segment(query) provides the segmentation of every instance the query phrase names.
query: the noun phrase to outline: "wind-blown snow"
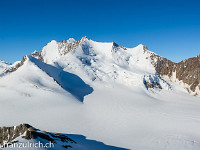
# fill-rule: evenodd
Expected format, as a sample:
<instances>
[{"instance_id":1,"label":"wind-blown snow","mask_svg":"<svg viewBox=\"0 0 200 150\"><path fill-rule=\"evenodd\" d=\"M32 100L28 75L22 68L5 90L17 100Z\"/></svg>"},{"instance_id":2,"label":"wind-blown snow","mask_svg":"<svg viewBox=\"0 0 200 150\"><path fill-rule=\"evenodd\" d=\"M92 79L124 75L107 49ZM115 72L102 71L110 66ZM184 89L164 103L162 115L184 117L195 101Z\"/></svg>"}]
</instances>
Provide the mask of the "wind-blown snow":
<instances>
[{"instance_id":1,"label":"wind-blown snow","mask_svg":"<svg viewBox=\"0 0 200 150\"><path fill-rule=\"evenodd\" d=\"M195 97L187 94L183 88L174 83L166 81L157 76L154 68L150 60L150 54L145 52L142 45L132 48L126 48L119 46L115 43L103 43L95 42L86 38L84 42L74 49L65 55L61 54L57 46L57 42L53 41L42 49L42 55L46 64L32 58L26 60L25 64L16 71L0 78L0 106L1 120L3 120L0 125L11 126L26 122L42 130L46 130L54 132L63 133L81 134L90 139L104 142L106 144L136 150L173 150L177 149L184 150L200 150L200 101L199 97ZM84 95L83 103L79 102L75 96L56 82L57 79L62 71L74 74L80 78L84 83L92 88L94 91ZM144 80L150 83L158 82L163 89L153 89L149 90L145 87ZM69 82L70 78L66 77L64 82ZM51 71L51 67L61 72Z\"/></svg>"}]
</instances>

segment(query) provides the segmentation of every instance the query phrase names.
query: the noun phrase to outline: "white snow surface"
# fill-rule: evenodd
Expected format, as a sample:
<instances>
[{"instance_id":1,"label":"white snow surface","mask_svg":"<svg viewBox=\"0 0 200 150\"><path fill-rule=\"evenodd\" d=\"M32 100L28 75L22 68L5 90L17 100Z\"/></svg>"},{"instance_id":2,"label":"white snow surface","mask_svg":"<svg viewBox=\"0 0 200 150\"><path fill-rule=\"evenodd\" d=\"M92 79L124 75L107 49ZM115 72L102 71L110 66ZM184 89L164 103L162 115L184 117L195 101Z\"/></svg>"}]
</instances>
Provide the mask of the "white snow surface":
<instances>
[{"instance_id":1,"label":"white snow surface","mask_svg":"<svg viewBox=\"0 0 200 150\"><path fill-rule=\"evenodd\" d=\"M69 38L68 40L64 40L65 43L75 43L77 41L73 38Z\"/></svg>"},{"instance_id":2,"label":"white snow surface","mask_svg":"<svg viewBox=\"0 0 200 150\"><path fill-rule=\"evenodd\" d=\"M4 61L0 61L0 74L3 73L4 70L9 66L11 65L9 63Z\"/></svg>"},{"instance_id":3,"label":"white snow surface","mask_svg":"<svg viewBox=\"0 0 200 150\"><path fill-rule=\"evenodd\" d=\"M86 38L84 42L72 51L65 55L61 55L58 48L58 42L53 41L48 44L42 50L42 55L46 63L41 64L31 56L27 56L26 62L16 71L0 78L0 107L1 119L0 126L11 126L23 123L28 123L37 128L47 131L61 133L80 134L85 136L89 139L100 141L108 145L137 150L200 150L200 98L189 95L182 87L177 84L156 77L155 70L150 61L150 53L144 52L142 44L134 48L124 48L111 43L102 43L93 41ZM69 91L63 88L54 80L55 75L51 73L51 69L50 65L67 73L75 74L94 90L91 93L85 96L82 103ZM162 90L153 89L148 91L144 84L144 78L161 82Z\"/></svg>"}]
</instances>

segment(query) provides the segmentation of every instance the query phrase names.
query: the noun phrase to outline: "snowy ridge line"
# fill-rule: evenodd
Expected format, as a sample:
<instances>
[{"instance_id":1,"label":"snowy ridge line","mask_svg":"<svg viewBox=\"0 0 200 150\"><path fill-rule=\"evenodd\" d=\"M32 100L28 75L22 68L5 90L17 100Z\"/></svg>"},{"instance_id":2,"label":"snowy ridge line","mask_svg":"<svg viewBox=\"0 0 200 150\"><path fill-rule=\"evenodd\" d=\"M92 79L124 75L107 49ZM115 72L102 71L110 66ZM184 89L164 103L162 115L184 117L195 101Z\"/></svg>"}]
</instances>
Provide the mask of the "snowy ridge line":
<instances>
[{"instance_id":1,"label":"snowy ridge line","mask_svg":"<svg viewBox=\"0 0 200 150\"><path fill-rule=\"evenodd\" d=\"M83 43L86 39L90 40L85 36L84 37L77 41L76 42L73 38L67 39L69 40L64 40L60 42L58 42L54 40L53 40L44 47L39 53L39 51L35 51L30 55L46 63L52 63L52 60L47 60L50 58L45 58L42 56L46 55L52 59L55 59L65 55L71 51L75 49L82 44L83 44ZM45 50L47 49L52 46L53 46L56 51L52 50L51 51L51 52Z\"/></svg>"},{"instance_id":2,"label":"snowy ridge line","mask_svg":"<svg viewBox=\"0 0 200 150\"><path fill-rule=\"evenodd\" d=\"M70 93L74 96L80 101L83 102L85 96L92 93L93 92L93 88L91 87L82 80L81 78L74 74L64 71L61 69L55 67L51 65L44 63L37 59L31 56L27 56L27 58L39 68L43 71L55 81L59 86Z\"/></svg>"}]
</instances>

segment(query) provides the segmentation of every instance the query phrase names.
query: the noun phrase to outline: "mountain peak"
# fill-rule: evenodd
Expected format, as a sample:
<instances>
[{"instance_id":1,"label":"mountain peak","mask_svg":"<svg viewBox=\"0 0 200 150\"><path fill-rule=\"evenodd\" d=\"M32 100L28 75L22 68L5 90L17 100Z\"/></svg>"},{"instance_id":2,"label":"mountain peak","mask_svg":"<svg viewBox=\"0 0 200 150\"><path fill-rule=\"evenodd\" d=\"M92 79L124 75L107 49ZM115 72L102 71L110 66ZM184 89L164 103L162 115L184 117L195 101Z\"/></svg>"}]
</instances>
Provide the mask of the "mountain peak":
<instances>
[{"instance_id":1,"label":"mountain peak","mask_svg":"<svg viewBox=\"0 0 200 150\"><path fill-rule=\"evenodd\" d=\"M47 44L57 44L58 42L56 40L52 40Z\"/></svg>"},{"instance_id":2,"label":"mountain peak","mask_svg":"<svg viewBox=\"0 0 200 150\"><path fill-rule=\"evenodd\" d=\"M114 47L118 47L119 45L115 42L113 41L112 43Z\"/></svg>"},{"instance_id":3,"label":"mountain peak","mask_svg":"<svg viewBox=\"0 0 200 150\"><path fill-rule=\"evenodd\" d=\"M75 43L77 41L73 38L69 38L68 40L63 40L62 43L67 43L67 44L71 43Z\"/></svg>"},{"instance_id":4,"label":"mountain peak","mask_svg":"<svg viewBox=\"0 0 200 150\"><path fill-rule=\"evenodd\" d=\"M140 44L135 47L143 50L145 46L142 44Z\"/></svg>"},{"instance_id":5,"label":"mountain peak","mask_svg":"<svg viewBox=\"0 0 200 150\"><path fill-rule=\"evenodd\" d=\"M88 40L90 39L85 36L84 36L80 39L88 39Z\"/></svg>"},{"instance_id":6,"label":"mountain peak","mask_svg":"<svg viewBox=\"0 0 200 150\"><path fill-rule=\"evenodd\" d=\"M86 41L87 40L91 40L85 36L84 36L78 41L76 42L81 43L82 43Z\"/></svg>"}]
</instances>

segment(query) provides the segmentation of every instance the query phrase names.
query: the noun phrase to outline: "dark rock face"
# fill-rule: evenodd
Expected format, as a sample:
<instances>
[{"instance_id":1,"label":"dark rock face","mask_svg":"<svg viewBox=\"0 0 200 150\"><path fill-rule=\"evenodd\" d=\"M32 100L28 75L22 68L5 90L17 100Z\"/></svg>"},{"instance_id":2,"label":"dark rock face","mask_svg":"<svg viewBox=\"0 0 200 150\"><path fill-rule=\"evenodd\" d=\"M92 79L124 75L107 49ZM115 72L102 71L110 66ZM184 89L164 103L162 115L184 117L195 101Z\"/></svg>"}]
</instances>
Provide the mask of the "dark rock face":
<instances>
[{"instance_id":1,"label":"dark rock face","mask_svg":"<svg viewBox=\"0 0 200 150\"><path fill-rule=\"evenodd\" d=\"M154 66L156 71L159 74L157 75L163 76L165 75L169 77L169 78L172 77L172 73L175 72L176 72L176 80L177 78L180 82L182 79L182 81L190 86L188 90L189 91L195 92L196 88L199 87L200 89L200 55L199 55L195 57L184 60L178 63L175 63L167 59L155 54L148 51L147 47L144 47L144 51L150 53L151 53L151 61ZM156 57L156 61L154 61L155 59Z\"/></svg>"},{"instance_id":2,"label":"dark rock face","mask_svg":"<svg viewBox=\"0 0 200 150\"><path fill-rule=\"evenodd\" d=\"M170 77L172 76L172 72L176 72L176 77L178 80L182 80L182 81L190 86L190 90L193 92L195 92L195 91L198 86L200 87L199 82L200 84L200 56L198 56L196 57L190 58L186 60L182 61L178 63L174 63L164 58L165 59L158 59L156 66L156 70L158 74L162 76L165 75L169 76Z\"/></svg>"},{"instance_id":3,"label":"dark rock face","mask_svg":"<svg viewBox=\"0 0 200 150\"><path fill-rule=\"evenodd\" d=\"M36 58L42 61L44 61L42 55L40 54L42 53L38 51L34 51L34 52L30 54L31 56Z\"/></svg>"},{"instance_id":4,"label":"dark rock face","mask_svg":"<svg viewBox=\"0 0 200 150\"><path fill-rule=\"evenodd\" d=\"M200 89L200 55L197 56L192 58L190 58L181 62L177 64L176 71L176 76L179 80L183 80L183 82L188 84L189 86L190 84L190 90L194 92L197 87L199 87Z\"/></svg>"},{"instance_id":5,"label":"dark rock face","mask_svg":"<svg viewBox=\"0 0 200 150\"><path fill-rule=\"evenodd\" d=\"M3 145L4 142L10 143L14 143L18 141L15 141L16 138L21 137L27 140L35 139L40 138L45 140L50 141L53 143L57 143L57 141L60 141L64 143L70 143L76 144L77 143L73 140L69 138L64 134L59 134L42 131L39 130L27 124L20 124L19 126L5 127L0 128L0 145ZM67 145L65 144L65 146L69 146L71 145Z\"/></svg>"},{"instance_id":6,"label":"dark rock face","mask_svg":"<svg viewBox=\"0 0 200 150\"><path fill-rule=\"evenodd\" d=\"M174 72L176 67L176 64L171 61L164 58L158 57L157 63L155 67L157 73L162 76L165 75L166 75L170 77L172 76L172 72Z\"/></svg>"},{"instance_id":7,"label":"dark rock face","mask_svg":"<svg viewBox=\"0 0 200 150\"><path fill-rule=\"evenodd\" d=\"M1 127L0 130L0 144L3 144L4 141L8 142L8 143L12 141L16 138L25 133L25 131L28 131L28 129L30 126L26 124L21 124L21 125L14 127L15 126L9 127Z\"/></svg>"},{"instance_id":8,"label":"dark rock face","mask_svg":"<svg viewBox=\"0 0 200 150\"><path fill-rule=\"evenodd\" d=\"M113 41L112 44L113 42L112 50L115 50L117 48L121 48L125 50L127 50L127 48L119 45Z\"/></svg>"},{"instance_id":9,"label":"dark rock face","mask_svg":"<svg viewBox=\"0 0 200 150\"><path fill-rule=\"evenodd\" d=\"M144 79L143 80L144 84L148 91L149 88L157 88L162 89L162 87L158 82L154 81L150 81L150 82Z\"/></svg>"},{"instance_id":10,"label":"dark rock face","mask_svg":"<svg viewBox=\"0 0 200 150\"><path fill-rule=\"evenodd\" d=\"M144 75L143 82L147 90L152 89L161 89L159 90L163 89L162 85L163 87L164 85L164 89L171 89L171 88L170 84L160 77L160 76L156 74L154 75Z\"/></svg>"}]
</instances>

